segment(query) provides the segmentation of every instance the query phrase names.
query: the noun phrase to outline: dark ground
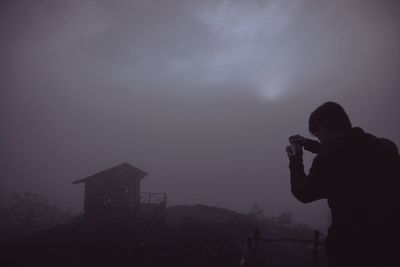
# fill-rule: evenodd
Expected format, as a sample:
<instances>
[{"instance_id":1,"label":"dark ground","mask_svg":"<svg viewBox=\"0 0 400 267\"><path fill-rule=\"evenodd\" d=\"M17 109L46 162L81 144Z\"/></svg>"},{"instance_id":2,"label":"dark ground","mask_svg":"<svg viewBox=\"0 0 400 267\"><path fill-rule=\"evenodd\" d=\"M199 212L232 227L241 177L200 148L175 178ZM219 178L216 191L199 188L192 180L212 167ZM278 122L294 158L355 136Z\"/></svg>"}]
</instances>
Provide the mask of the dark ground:
<instances>
[{"instance_id":1,"label":"dark ground","mask_svg":"<svg viewBox=\"0 0 400 267\"><path fill-rule=\"evenodd\" d=\"M87 223L79 216L69 223L57 226L47 230L33 232L17 239L2 243L0 266L7 266L134 266L149 267L172 266L176 267L197 266L239 266L244 244L248 235L257 227L261 230L261 235L269 237L287 237L313 239L313 230L304 225L280 222L274 219L251 215L245 215L224 209L199 205L194 206L180 206L168 208L164 221L148 220L129 222ZM257 254L259 261L259 266L312 266L312 249L309 245L281 242L283 243L260 243Z\"/></svg>"}]
</instances>

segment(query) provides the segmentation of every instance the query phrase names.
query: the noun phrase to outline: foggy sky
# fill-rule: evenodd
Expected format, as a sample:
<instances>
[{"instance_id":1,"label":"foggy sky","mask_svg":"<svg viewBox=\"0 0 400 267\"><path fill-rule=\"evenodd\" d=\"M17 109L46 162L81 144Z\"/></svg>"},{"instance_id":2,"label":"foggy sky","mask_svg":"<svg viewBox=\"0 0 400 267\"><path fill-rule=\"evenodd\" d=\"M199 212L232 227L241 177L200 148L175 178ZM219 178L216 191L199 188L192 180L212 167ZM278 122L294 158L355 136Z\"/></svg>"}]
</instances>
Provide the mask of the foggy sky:
<instances>
[{"instance_id":1,"label":"foggy sky","mask_svg":"<svg viewBox=\"0 0 400 267\"><path fill-rule=\"evenodd\" d=\"M167 192L169 205L202 203L247 212L254 202L266 210L266 215L273 216L286 209L293 211L296 220L326 229L328 210L324 200L304 206L290 195L288 163L285 148L288 136L298 133L308 137L307 123L310 112L325 101L337 101L347 110L354 125L378 136L390 138L399 146L400 142L399 112L400 56L399 8L395 1L246 0L197 1L193 0L163 0L109 1L81 0L52 1L48 0L26 1L1 1L0 20L0 148L0 202L14 191L30 191L48 195L52 202L82 211L83 186L71 185L72 181L126 161L149 173L142 183L142 191Z\"/></svg>"}]
</instances>

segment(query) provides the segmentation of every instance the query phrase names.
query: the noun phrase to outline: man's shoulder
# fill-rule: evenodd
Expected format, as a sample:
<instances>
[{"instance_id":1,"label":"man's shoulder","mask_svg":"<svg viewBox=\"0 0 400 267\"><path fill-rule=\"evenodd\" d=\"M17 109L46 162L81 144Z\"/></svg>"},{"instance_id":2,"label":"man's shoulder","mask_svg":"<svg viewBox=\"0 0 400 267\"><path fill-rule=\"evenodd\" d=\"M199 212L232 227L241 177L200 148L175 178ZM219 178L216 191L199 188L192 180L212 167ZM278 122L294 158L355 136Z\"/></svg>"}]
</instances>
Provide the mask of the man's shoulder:
<instances>
[{"instance_id":1,"label":"man's shoulder","mask_svg":"<svg viewBox=\"0 0 400 267\"><path fill-rule=\"evenodd\" d=\"M391 140L387 138L383 138L377 137L369 133L366 133L367 138L368 142L376 147L381 152L390 155L399 155L399 151L397 145Z\"/></svg>"},{"instance_id":2,"label":"man's shoulder","mask_svg":"<svg viewBox=\"0 0 400 267\"><path fill-rule=\"evenodd\" d=\"M398 147L396 145L392 140L385 138L380 138L382 147L387 151L394 154L398 155L399 153Z\"/></svg>"}]
</instances>

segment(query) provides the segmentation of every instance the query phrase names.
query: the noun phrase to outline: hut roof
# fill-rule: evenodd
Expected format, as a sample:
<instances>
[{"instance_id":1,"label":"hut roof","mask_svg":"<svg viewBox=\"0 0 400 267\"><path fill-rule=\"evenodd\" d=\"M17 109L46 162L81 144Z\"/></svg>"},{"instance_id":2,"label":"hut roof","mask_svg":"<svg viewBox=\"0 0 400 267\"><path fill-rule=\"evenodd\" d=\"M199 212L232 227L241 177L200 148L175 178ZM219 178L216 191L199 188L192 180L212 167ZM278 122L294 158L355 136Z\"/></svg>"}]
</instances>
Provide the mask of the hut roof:
<instances>
[{"instance_id":1,"label":"hut roof","mask_svg":"<svg viewBox=\"0 0 400 267\"><path fill-rule=\"evenodd\" d=\"M125 181L128 179L143 179L147 174L149 174L144 171L139 169L128 163L123 163L108 169L104 170L93 175L88 177L73 181L73 184L84 183L90 180L95 180L116 179L121 181Z\"/></svg>"}]
</instances>

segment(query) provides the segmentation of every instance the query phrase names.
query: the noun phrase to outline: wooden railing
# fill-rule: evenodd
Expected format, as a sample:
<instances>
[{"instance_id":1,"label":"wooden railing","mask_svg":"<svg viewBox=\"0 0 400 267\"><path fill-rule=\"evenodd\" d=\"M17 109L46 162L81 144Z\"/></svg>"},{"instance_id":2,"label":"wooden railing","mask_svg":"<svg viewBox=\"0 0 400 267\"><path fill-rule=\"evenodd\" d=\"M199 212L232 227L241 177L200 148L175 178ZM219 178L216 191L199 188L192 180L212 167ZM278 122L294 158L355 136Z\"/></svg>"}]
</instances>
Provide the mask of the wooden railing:
<instances>
[{"instance_id":1,"label":"wooden railing","mask_svg":"<svg viewBox=\"0 0 400 267\"><path fill-rule=\"evenodd\" d=\"M167 194L165 193L157 193L141 192L140 195L140 204L143 205L155 205L166 206L167 202Z\"/></svg>"},{"instance_id":2,"label":"wooden railing","mask_svg":"<svg viewBox=\"0 0 400 267\"><path fill-rule=\"evenodd\" d=\"M257 260L255 253L257 249L258 245L258 241L275 242L297 242L304 243L313 244L313 248L312 252L313 258L313 266L318 267L319 261L318 249L320 245L325 245L325 243L319 241L320 237L320 231L314 231L314 236L313 240L302 239L292 238L275 238L277 239L261 237L258 229L255 229L252 235L250 235L247 239L243 253L240 263L241 267L249 267L254 266Z\"/></svg>"}]
</instances>

